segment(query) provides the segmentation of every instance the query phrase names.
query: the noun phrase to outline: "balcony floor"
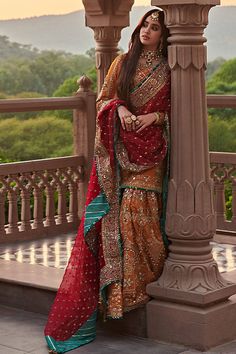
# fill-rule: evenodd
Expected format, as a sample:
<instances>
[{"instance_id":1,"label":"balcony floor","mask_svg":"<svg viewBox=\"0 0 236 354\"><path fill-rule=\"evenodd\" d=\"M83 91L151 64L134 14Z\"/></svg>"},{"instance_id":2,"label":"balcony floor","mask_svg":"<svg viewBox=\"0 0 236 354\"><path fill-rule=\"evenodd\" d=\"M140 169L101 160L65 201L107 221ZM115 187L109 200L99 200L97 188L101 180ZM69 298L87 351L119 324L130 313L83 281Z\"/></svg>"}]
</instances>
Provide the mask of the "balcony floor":
<instances>
[{"instance_id":1,"label":"balcony floor","mask_svg":"<svg viewBox=\"0 0 236 354\"><path fill-rule=\"evenodd\" d=\"M0 279L2 290L0 297L0 354L24 354L28 353L37 354L46 354L47 351L43 336L43 330L47 317L47 313L60 282L74 242L74 234L68 234L52 239L48 239L32 242L24 242L0 247ZM179 345L162 343L144 338L132 336L123 336L114 332L108 333L103 329L99 329L96 341L73 352L82 354L120 354L124 353L131 354L174 354L193 354L202 352ZM222 275L229 280L236 282L236 246L228 244L218 244L213 242L213 255L217 261ZM226 353L231 354L236 353L236 341L226 344L202 353ZM13 297L16 305L8 304L8 299ZM18 290L20 284L22 290Z\"/></svg>"},{"instance_id":2,"label":"balcony floor","mask_svg":"<svg viewBox=\"0 0 236 354\"><path fill-rule=\"evenodd\" d=\"M71 233L59 237L40 240L33 242L23 242L0 246L0 260L13 261L20 263L25 263L33 265L35 264L47 267L51 267L59 269L63 269L65 268L71 252L74 242L75 234ZM212 252L214 258L218 264L219 270L222 273L228 272L236 269L236 245L223 243L212 242Z\"/></svg>"},{"instance_id":3,"label":"balcony floor","mask_svg":"<svg viewBox=\"0 0 236 354\"><path fill-rule=\"evenodd\" d=\"M43 331L47 316L4 306L0 306L0 354L48 354L43 335ZM98 329L97 337L95 341L85 346L71 352L71 354L124 354L122 353L131 354L195 354L199 353L212 354L236 354L236 341L231 342L214 348L208 351L202 352L179 345L161 343L153 340L140 338L132 336L112 335Z\"/></svg>"}]
</instances>

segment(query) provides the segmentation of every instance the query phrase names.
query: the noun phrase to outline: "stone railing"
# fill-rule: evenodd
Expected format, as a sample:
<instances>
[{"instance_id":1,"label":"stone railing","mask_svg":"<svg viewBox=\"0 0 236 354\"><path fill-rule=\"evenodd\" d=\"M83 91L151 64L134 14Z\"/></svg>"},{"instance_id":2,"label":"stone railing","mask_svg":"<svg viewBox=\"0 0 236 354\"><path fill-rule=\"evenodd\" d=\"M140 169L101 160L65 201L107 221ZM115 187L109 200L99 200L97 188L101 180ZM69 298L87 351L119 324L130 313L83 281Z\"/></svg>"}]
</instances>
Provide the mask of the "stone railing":
<instances>
[{"instance_id":1,"label":"stone railing","mask_svg":"<svg viewBox=\"0 0 236 354\"><path fill-rule=\"evenodd\" d=\"M210 152L211 172L211 176L214 182L215 196L215 209L217 221L217 232L224 230L232 232L236 234L236 153L228 153ZM230 194L230 196L232 192L232 210L227 214L231 214L229 218L226 217L226 193Z\"/></svg>"},{"instance_id":2,"label":"stone railing","mask_svg":"<svg viewBox=\"0 0 236 354\"><path fill-rule=\"evenodd\" d=\"M236 153L212 152L210 154L211 172L211 176L214 182L215 192L215 207L217 222L217 231L220 232L224 231L228 231L236 236ZM226 96L222 95L207 95L207 103L208 107L217 108L236 108L236 95L230 95ZM230 218L226 218L226 193L230 193L228 192L232 192L232 207Z\"/></svg>"},{"instance_id":3,"label":"stone railing","mask_svg":"<svg viewBox=\"0 0 236 354\"><path fill-rule=\"evenodd\" d=\"M90 90L91 81L83 76L79 81L80 88L74 97L29 99L5 100L0 100L0 113L7 112L21 112L66 109L73 109L73 124L74 156L13 163L0 164L0 243L31 239L38 237L51 236L55 234L63 233L77 229L83 211L93 152L96 110L95 106L96 94Z\"/></svg>"},{"instance_id":4,"label":"stone railing","mask_svg":"<svg viewBox=\"0 0 236 354\"><path fill-rule=\"evenodd\" d=\"M19 112L60 109L74 109L73 133L74 139L74 150L75 156L33 161L0 164L0 243L28 239L66 232L77 229L84 205L89 173L93 152L93 145L95 130L95 94L90 91L88 79L82 78L80 82L80 89L74 97L60 98L5 100L0 100L0 112ZM236 231L236 183L235 179L236 161L236 154L232 153L210 152L211 174L215 184L215 204L218 230ZM209 95L207 99L208 106L219 108L225 107L236 108L236 96L227 96ZM228 188L232 188L232 218L227 220L225 214L225 196L226 180Z\"/></svg>"},{"instance_id":5,"label":"stone railing","mask_svg":"<svg viewBox=\"0 0 236 354\"><path fill-rule=\"evenodd\" d=\"M71 230L77 227L79 222L78 211L78 192L79 184L83 183L84 158L80 156L67 157L15 163L3 164L0 165L0 242L6 241L8 242L19 239L22 240L39 236L43 236L66 232Z\"/></svg>"}]
</instances>

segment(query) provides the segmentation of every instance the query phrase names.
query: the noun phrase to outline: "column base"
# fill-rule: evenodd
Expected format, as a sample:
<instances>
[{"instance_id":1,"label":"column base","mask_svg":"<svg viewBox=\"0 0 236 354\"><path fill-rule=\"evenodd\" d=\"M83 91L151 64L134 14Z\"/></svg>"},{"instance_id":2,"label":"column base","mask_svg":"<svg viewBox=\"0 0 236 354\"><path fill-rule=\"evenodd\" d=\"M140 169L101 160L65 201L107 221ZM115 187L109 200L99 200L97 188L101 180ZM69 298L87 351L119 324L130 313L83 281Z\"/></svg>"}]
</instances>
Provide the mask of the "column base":
<instances>
[{"instance_id":1,"label":"column base","mask_svg":"<svg viewBox=\"0 0 236 354\"><path fill-rule=\"evenodd\" d=\"M147 292L152 298L163 301L168 302L166 301L174 302L197 307L208 307L217 303L221 303L226 300L233 295L236 294L236 284L231 282L224 279L225 282L224 287L210 291L199 292L189 291L171 288L163 287L154 282L147 285Z\"/></svg>"},{"instance_id":2,"label":"column base","mask_svg":"<svg viewBox=\"0 0 236 354\"><path fill-rule=\"evenodd\" d=\"M147 333L148 337L154 339L166 342L180 344L190 346L199 350L205 350L230 341L236 338L236 294L228 300L205 308L168 302L167 301L151 300L147 305Z\"/></svg>"}]
</instances>

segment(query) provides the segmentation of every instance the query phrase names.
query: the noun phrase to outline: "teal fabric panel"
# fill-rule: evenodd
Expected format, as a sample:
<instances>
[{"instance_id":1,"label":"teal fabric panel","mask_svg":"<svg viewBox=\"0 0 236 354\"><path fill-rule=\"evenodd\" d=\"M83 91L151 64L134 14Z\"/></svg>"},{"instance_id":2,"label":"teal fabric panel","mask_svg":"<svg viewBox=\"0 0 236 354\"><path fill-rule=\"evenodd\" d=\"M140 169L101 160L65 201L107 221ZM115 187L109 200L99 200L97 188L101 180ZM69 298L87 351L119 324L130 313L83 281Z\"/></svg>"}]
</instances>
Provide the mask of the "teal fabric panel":
<instances>
[{"instance_id":1,"label":"teal fabric panel","mask_svg":"<svg viewBox=\"0 0 236 354\"><path fill-rule=\"evenodd\" d=\"M77 348L86 344L87 344L95 339L96 335L96 325L97 311L95 311L92 315L85 323L72 337L65 341L57 341L52 338L53 337L47 336L45 337L49 348L57 352L58 353L65 353L69 351Z\"/></svg>"},{"instance_id":2,"label":"teal fabric panel","mask_svg":"<svg viewBox=\"0 0 236 354\"><path fill-rule=\"evenodd\" d=\"M84 235L86 235L93 225L95 225L103 216L107 214L110 208L105 195L102 191L86 208L85 212L84 231Z\"/></svg>"}]
</instances>

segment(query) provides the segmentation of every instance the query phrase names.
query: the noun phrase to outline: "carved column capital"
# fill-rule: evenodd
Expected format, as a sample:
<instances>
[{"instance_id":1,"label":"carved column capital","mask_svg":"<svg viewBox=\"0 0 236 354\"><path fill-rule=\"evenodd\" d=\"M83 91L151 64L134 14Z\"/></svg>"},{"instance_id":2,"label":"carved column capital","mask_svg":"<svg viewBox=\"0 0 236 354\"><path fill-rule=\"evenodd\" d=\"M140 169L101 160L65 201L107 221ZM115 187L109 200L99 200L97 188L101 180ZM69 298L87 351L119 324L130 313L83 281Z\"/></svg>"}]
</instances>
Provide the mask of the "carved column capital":
<instances>
[{"instance_id":1,"label":"carved column capital","mask_svg":"<svg viewBox=\"0 0 236 354\"><path fill-rule=\"evenodd\" d=\"M133 5L134 0L112 0L106 1L108 0L83 0L84 5L86 13L86 25L90 27L94 27L96 26L100 27L102 25L106 27L115 26L125 27L129 25L129 13Z\"/></svg>"},{"instance_id":2,"label":"carved column capital","mask_svg":"<svg viewBox=\"0 0 236 354\"><path fill-rule=\"evenodd\" d=\"M97 87L99 92L101 88L108 70L111 63L118 54L119 50L118 47L119 39L120 41L122 27L106 27L102 26L100 27L93 27L94 33L94 37L96 41L96 65L98 76L97 74L98 83Z\"/></svg>"},{"instance_id":3,"label":"carved column capital","mask_svg":"<svg viewBox=\"0 0 236 354\"><path fill-rule=\"evenodd\" d=\"M173 0L171 1L153 0L151 4L161 7L165 13L165 21L168 28L169 28L170 34L169 42L172 44L169 48L169 64L172 70L178 65L183 69L187 69L191 64L196 70L206 69L207 62L206 47L201 45L206 42L206 38L203 36L203 32L208 23L208 14L212 6L220 2L217 0L211 0L207 1L202 0L198 1L190 0Z\"/></svg>"},{"instance_id":4,"label":"carved column capital","mask_svg":"<svg viewBox=\"0 0 236 354\"><path fill-rule=\"evenodd\" d=\"M111 0L107 1L103 0L83 0L86 14L86 25L93 29L96 43L96 65L98 76L98 92L101 88L108 69L111 63L118 54L118 45L121 35L121 30L129 25L129 13L135 0Z\"/></svg>"},{"instance_id":5,"label":"carved column capital","mask_svg":"<svg viewBox=\"0 0 236 354\"><path fill-rule=\"evenodd\" d=\"M176 4L172 5L161 6L166 14L166 25L169 27L178 26L178 28L182 26L187 27L185 26L194 27L206 27L208 23L208 15L211 5L199 5L195 4L183 5Z\"/></svg>"}]
</instances>

